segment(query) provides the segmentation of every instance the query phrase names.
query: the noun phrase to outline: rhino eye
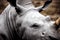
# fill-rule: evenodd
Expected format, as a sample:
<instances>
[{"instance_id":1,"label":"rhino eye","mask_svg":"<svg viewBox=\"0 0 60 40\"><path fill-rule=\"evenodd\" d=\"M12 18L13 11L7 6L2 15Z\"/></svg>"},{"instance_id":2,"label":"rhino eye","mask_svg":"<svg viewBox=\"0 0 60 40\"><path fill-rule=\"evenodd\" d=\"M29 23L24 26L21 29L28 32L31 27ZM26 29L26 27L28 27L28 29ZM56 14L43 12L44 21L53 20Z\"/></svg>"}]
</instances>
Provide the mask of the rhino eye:
<instances>
[{"instance_id":1,"label":"rhino eye","mask_svg":"<svg viewBox=\"0 0 60 40\"><path fill-rule=\"evenodd\" d=\"M39 28L39 25L35 24L34 24L30 27L35 28Z\"/></svg>"}]
</instances>

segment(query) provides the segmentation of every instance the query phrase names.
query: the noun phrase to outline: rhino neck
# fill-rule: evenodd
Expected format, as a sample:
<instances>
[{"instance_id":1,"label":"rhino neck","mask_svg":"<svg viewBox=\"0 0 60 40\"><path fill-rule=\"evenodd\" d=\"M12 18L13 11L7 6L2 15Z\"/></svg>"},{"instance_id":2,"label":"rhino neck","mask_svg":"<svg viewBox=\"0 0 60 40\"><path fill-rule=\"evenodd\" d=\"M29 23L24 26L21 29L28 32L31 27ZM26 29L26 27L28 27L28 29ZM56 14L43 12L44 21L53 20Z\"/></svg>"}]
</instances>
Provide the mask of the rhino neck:
<instances>
[{"instance_id":1,"label":"rhino neck","mask_svg":"<svg viewBox=\"0 0 60 40\"><path fill-rule=\"evenodd\" d=\"M17 2L18 4L23 6L28 9L33 8L34 8L34 5L32 4L32 0L18 0Z\"/></svg>"}]
</instances>

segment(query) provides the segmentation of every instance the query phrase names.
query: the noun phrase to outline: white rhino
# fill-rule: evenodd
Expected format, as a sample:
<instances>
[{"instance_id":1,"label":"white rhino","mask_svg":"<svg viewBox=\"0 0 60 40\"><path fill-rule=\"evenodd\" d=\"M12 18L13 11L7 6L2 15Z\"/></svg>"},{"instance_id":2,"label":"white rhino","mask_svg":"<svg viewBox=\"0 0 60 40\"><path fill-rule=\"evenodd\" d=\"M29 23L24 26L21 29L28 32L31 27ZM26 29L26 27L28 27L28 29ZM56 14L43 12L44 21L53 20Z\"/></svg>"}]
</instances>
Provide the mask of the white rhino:
<instances>
[{"instance_id":1,"label":"white rhino","mask_svg":"<svg viewBox=\"0 0 60 40\"><path fill-rule=\"evenodd\" d=\"M16 3L16 0L8 0L8 2L10 2L10 4L5 8L5 10L2 12L2 14L0 15L0 40L60 40L60 35L59 35L59 32L56 31L59 29L60 26L59 23L58 24L56 24L57 22L51 20L51 18L49 16L45 16L41 14L39 12L43 11L48 6L49 2L51 2L52 0L49 0L45 3L46 4L40 7L37 7L37 8L34 7L30 5L34 5L31 3L26 6L23 5L23 2L28 1L26 0L25 1L23 0L22 5L21 4L18 4ZM29 1L31 2L30 0ZM22 1L22 0L21 0ZM25 4L25 3L24 4ZM47 4L48 3L48 4Z\"/></svg>"}]
</instances>

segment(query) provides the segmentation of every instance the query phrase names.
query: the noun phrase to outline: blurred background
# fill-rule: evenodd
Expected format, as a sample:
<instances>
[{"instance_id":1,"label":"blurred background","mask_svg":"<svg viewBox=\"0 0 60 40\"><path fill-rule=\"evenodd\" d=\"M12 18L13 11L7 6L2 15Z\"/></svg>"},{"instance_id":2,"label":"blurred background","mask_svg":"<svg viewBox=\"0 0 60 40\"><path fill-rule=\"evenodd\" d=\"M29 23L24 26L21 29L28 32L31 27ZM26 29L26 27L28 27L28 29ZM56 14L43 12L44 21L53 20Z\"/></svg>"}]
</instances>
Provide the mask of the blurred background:
<instances>
[{"instance_id":1,"label":"blurred background","mask_svg":"<svg viewBox=\"0 0 60 40\"><path fill-rule=\"evenodd\" d=\"M51 16L52 20L55 20L60 17L60 0L53 0L53 1L49 6L47 10L41 12L41 14L45 15L46 16L47 15ZM6 7L9 3L8 4L7 0L0 0L0 15L2 12ZM33 0L33 3L35 7L39 6L44 5L44 3L48 0Z\"/></svg>"}]
</instances>

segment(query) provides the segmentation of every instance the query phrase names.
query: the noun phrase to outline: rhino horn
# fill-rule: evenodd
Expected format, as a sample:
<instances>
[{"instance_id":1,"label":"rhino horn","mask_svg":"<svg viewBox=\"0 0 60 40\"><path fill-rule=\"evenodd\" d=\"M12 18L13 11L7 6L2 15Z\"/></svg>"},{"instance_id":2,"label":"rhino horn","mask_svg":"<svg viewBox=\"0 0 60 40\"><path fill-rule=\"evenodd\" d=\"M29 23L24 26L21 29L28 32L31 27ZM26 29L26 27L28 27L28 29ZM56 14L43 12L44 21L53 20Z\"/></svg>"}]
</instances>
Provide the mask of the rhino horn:
<instances>
[{"instance_id":1,"label":"rhino horn","mask_svg":"<svg viewBox=\"0 0 60 40\"><path fill-rule=\"evenodd\" d=\"M59 18L55 21L55 25L59 25L60 23L60 18Z\"/></svg>"},{"instance_id":2,"label":"rhino horn","mask_svg":"<svg viewBox=\"0 0 60 40\"><path fill-rule=\"evenodd\" d=\"M55 22L54 24L56 28L56 29L60 28L60 18L58 18Z\"/></svg>"}]
</instances>

